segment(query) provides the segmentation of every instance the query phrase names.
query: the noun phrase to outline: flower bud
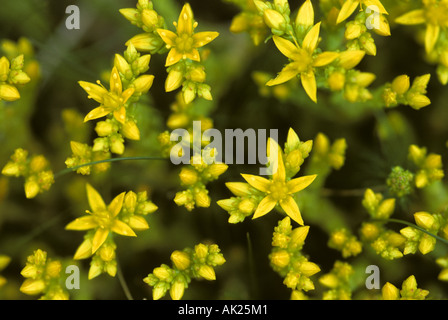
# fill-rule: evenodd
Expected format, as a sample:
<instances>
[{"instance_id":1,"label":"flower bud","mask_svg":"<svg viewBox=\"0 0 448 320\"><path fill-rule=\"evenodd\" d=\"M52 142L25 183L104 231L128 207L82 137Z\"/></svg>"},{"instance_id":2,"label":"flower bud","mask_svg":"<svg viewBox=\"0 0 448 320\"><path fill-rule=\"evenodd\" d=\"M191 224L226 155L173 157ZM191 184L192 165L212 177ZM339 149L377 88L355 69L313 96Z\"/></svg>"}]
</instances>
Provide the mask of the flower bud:
<instances>
[{"instance_id":1,"label":"flower bud","mask_svg":"<svg viewBox=\"0 0 448 320\"><path fill-rule=\"evenodd\" d=\"M400 297L399 289L395 287L395 286L388 282L383 286L382 291L382 296L384 300L398 300Z\"/></svg>"},{"instance_id":2,"label":"flower bud","mask_svg":"<svg viewBox=\"0 0 448 320\"><path fill-rule=\"evenodd\" d=\"M191 264L191 260L189 255L185 252L177 250L172 253L170 258L178 270L184 270L188 268Z\"/></svg>"},{"instance_id":3,"label":"flower bud","mask_svg":"<svg viewBox=\"0 0 448 320\"><path fill-rule=\"evenodd\" d=\"M180 300L182 297L184 293L185 289L185 282L181 281L178 280L173 283L170 289L170 295L173 301L174 300Z\"/></svg>"},{"instance_id":4,"label":"flower bud","mask_svg":"<svg viewBox=\"0 0 448 320\"><path fill-rule=\"evenodd\" d=\"M126 121L124 125L122 127L122 132L125 137L132 140L136 140L136 141L140 140L140 133L139 129L136 124L135 121L129 120L130 121Z\"/></svg>"},{"instance_id":5,"label":"flower bud","mask_svg":"<svg viewBox=\"0 0 448 320\"><path fill-rule=\"evenodd\" d=\"M143 24L144 24L149 28L152 30L157 26L158 22L158 15L156 11L147 9L143 9L141 13L141 17Z\"/></svg>"},{"instance_id":6,"label":"flower bud","mask_svg":"<svg viewBox=\"0 0 448 320\"><path fill-rule=\"evenodd\" d=\"M410 86L410 81L409 76L405 75L402 75L395 78L392 83L392 90L398 94L401 95L405 93L409 90Z\"/></svg>"},{"instance_id":7,"label":"flower bud","mask_svg":"<svg viewBox=\"0 0 448 320\"><path fill-rule=\"evenodd\" d=\"M25 191L25 194L28 199L34 198L40 192L40 188L38 182L33 179L28 179L25 183L24 187Z\"/></svg>"},{"instance_id":8,"label":"flower bud","mask_svg":"<svg viewBox=\"0 0 448 320\"><path fill-rule=\"evenodd\" d=\"M210 266L206 265L202 265L199 269L198 274L205 279L210 281L215 280L216 280L216 277L214 269Z\"/></svg>"},{"instance_id":9,"label":"flower bud","mask_svg":"<svg viewBox=\"0 0 448 320\"><path fill-rule=\"evenodd\" d=\"M414 218L415 220L417 225L427 230L428 230L432 229L436 220L433 215L430 214L426 212L418 212L414 214Z\"/></svg>"},{"instance_id":10,"label":"flower bud","mask_svg":"<svg viewBox=\"0 0 448 320\"><path fill-rule=\"evenodd\" d=\"M272 9L266 9L263 14L265 22L266 22L267 26L271 28L272 29L281 30L285 29L286 21L283 15L277 11Z\"/></svg>"},{"instance_id":11,"label":"flower bud","mask_svg":"<svg viewBox=\"0 0 448 320\"><path fill-rule=\"evenodd\" d=\"M0 87L0 99L2 99L8 101L14 101L20 99L20 95L16 87L6 84L1 84Z\"/></svg>"},{"instance_id":12,"label":"flower bud","mask_svg":"<svg viewBox=\"0 0 448 320\"><path fill-rule=\"evenodd\" d=\"M25 294L30 295L36 295L44 291L45 287L45 282L42 280L38 280L26 279L20 288L20 291Z\"/></svg>"},{"instance_id":13,"label":"flower bud","mask_svg":"<svg viewBox=\"0 0 448 320\"><path fill-rule=\"evenodd\" d=\"M274 252L270 255L270 260L273 265L279 268L283 268L287 266L290 262L290 257L289 253L285 250L282 250Z\"/></svg>"}]
</instances>

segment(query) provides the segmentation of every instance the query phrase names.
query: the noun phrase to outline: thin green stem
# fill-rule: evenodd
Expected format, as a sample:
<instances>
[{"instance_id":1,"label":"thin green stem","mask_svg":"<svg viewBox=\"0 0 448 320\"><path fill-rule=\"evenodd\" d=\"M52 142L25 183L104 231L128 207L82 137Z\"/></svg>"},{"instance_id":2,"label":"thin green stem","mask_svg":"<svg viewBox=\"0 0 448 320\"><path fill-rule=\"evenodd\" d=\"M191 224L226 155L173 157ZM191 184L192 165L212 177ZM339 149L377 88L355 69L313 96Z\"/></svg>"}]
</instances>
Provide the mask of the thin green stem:
<instances>
[{"instance_id":1,"label":"thin green stem","mask_svg":"<svg viewBox=\"0 0 448 320\"><path fill-rule=\"evenodd\" d=\"M388 222L403 224L414 228L424 233L429 235L442 242L448 245L448 240L434 234L417 225L403 220L397 219L372 219L374 220L372 221L390 223Z\"/></svg>"},{"instance_id":2,"label":"thin green stem","mask_svg":"<svg viewBox=\"0 0 448 320\"><path fill-rule=\"evenodd\" d=\"M124 278L118 258L116 258L117 264L117 275L121 286L127 299L129 300L133 300L132 294L131 293Z\"/></svg>"},{"instance_id":3,"label":"thin green stem","mask_svg":"<svg viewBox=\"0 0 448 320\"><path fill-rule=\"evenodd\" d=\"M54 179L60 178L59 177L77 170L77 169L88 166L111 162L138 160L167 160L167 158L159 157L154 157L141 156L137 157L127 157L113 158L95 161L94 161L76 166L62 170L54 175Z\"/></svg>"}]
</instances>

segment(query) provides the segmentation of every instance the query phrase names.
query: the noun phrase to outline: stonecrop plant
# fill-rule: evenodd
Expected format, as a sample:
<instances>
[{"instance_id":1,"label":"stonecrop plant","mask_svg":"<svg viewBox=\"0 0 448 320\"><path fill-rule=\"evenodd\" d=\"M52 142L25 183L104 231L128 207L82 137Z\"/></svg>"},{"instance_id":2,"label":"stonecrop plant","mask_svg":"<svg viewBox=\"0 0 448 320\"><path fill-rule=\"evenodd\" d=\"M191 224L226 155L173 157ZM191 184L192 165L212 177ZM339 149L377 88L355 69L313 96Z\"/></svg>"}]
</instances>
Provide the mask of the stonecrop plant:
<instances>
[{"instance_id":1,"label":"stonecrop plant","mask_svg":"<svg viewBox=\"0 0 448 320\"><path fill-rule=\"evenodd\" d=\"M217 0L209 1L157 0L83 1L68 7L56 0L41 6L31 0L3 0L0 15L0 299L82 300L87 299L181 299L402 300L448 299L448 189L444 161L448 148L447 110L448 56L448 0ZM24 18L33 11L33 19Z\"/></svg>"}]
</instances>

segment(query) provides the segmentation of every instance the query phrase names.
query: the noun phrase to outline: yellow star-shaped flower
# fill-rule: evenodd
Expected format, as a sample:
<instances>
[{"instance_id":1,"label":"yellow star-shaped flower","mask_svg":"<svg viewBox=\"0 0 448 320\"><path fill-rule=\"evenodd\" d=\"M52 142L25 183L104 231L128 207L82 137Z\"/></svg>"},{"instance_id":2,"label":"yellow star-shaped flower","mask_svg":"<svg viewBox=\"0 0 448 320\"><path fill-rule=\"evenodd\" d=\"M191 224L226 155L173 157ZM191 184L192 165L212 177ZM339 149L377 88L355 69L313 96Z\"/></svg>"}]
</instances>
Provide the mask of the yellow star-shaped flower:
<instances>
[{"instance_id":1,"label":"yellow star-shaped flower","mask_svg":"<svg viewBox=\"0 0 448 320\"><path fill-rule=\"evenodd\" d=\"M288 81L298 75L300 75L302 85L309 97L315 102L317 102L317 86L314 72L314 68L326 66L338 58L339 54L335 52L324 52L314 56L314 52L318 44L321 22L315 25L314 25L306 35L302 43L302 46L293 43L281 37L277 36L272 37L277 48L288 58L293 61L284 67L275 79L270 80L267 84L269 86L277 85Z\"/></svg>"},{"instance_id":2,"label":"yellow star-shaped flower","mask_svg":"<svg viewBox=\"0 0 448 320\"><path fill-rule=\"evenodd\" d=\"M178 62L183 59L189 59L200 62L200 56L197 48L204 46L214 40L219 34L218 32L205 32L193 33L198 24L194 20L193 11L188 3L183 6L177 23L174 23L177 30L177 34L167 29L157 29L157 32L165 43L167 48L170 49L166 61L166 66L170 66Z\"/></svg>"},{"instance_id":3,"label":"yellow star-shaped flower","mask_svg":"<svg viewBox=\"0 0 448 320\"><path fill-rule=\"evenodd\" d=\"M89 205L92 211L87 210L88 215L83 216L74 220L66 226L66 230L74 230L81 231L93 229L96 229L95 233L92 240L92 255L96 252L106 240L110 232L114 232L121 235L137 237L136 235L130 226L118 219L117 216L122 208L125 195L125 191L113 199L109 205L107 206L98 192L88 183L86 186Z\"/></svg>"},{"instance_id":4,"label":"yellow star-shaped flower","mask_svg":"<svg viewBox=\"0 0 448 320\"><path fill-rule=\"evenodd\" d=\"M380 0L346 0L342 6L337 18L337 24L338 24L346 20L357 8L359 6L361 7L361 11L363 5L366 7L372 6L376 6L381 14L388 14L388 13L382 4Z\"/></svg>"},{"instance_id":5,"label":"yellow star-shaped flower","mask_svg":"<svg viewBox=\"0 0 448 320\"><path fill-rule=\"evenodd\" d=\"M296 202L293 197L294 194L306 188L313 182L317 175L310 175L297 178L287 181L286 176L286 172L281 149L271 138L269 143L273 143L278 150L277 157L272 157L271 160L274 161L274 172L271 179L268 179L258 176L246 174L242 174L243 178L253 187L267 194L258 205L253 216L253 219L260 217L268 213L278 204L279 204L289 217L301 225L304 225L300 210Z\"/></svg>"},{"instance_id":6,"label":"yellow star-shaped flower","mask_svg":"<svg viewBox=\"0 0 448 320\"><path fill-rule=\"evenodd\" d=\"M98 84L83 81L79 81L80 86L88 93L88 97L93 99L101 104L100 106L94 109L87 114L84 120L85 122L103 117L111 113L113 113L116 120L123 124L126 122L126 109L125 105L130 97L132 96L135 90L134 88L129 88L123 91L122 82L120 76L116 67L113 67L110 78L110 88L109 92L98 80Z\"/></svg>"},{"instance_id":7,"label":"yellow star-shaped flower","mask_svg":"<svg viewBox=\"0 0 448 320\"><path fill-rule=\"evenodd\" d=\"M423 0L424 8L413 10L399 17L395 20L397 23L405 25L411 25L426 24L425 41L425 47L427 54L431 53L439 37L441 28L445 28L448 27L448 0L442 0L438 1L434 0Z\"/></svg>"}]
</instances>

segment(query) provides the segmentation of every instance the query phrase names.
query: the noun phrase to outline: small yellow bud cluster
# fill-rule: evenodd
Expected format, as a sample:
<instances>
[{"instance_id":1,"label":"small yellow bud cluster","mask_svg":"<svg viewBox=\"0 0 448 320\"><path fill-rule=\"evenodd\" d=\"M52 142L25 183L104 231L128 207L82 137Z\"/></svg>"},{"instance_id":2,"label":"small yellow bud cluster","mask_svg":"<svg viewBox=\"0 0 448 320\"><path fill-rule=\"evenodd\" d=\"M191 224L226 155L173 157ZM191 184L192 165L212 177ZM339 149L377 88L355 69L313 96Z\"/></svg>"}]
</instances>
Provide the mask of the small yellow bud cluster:
<instances>
[{"instance_id":1,"label":"small yellow bud cluster","mask_svg":"<svg viewBox=\"0 0 448 320\"><path fill-rule=\"evenodd\" d=\"M0 255L0 271L4 270L9 264L11 260L11 258L5 255ZM0 275L0 288L4 286L7 282L6 278Z\"/></svg>"},{"instance_id":2,"label":"small yellow bud cluster","mask_svg":"<svg viewBox=\"0 0 448 320\"><path fill-rule=\"evenodd\" d=\"M111 238L108 238L95 253L91 260L90 264L90 268L88 274L88 279L90 280L104 273L105 273L114 278L117 272L116 249L117 246ZM81 259L90 257L92 252L92 243L93 233L89 232L85 237L84 241L78 249L75 255L75 259ZM86 255L82 256L83 252Z\"/></svg>"},{"instance_id":3,"label":"small yellow bud cluster","mask_svg":"<svg viewBox=\"0 0 448 320\"><path fill-rule=\"evenodd\" d=\"M179 206L185 206L189 211L193 210L196 206L205 208L210 206L211 200L208 194L208 191L206 187L207 183L215 180L227 170L228 166L223 163L215 163L207 164L202 156L193 156L191 159L191 164L182 168L179 174L181 185L187 187L187 189L182 191L177 192L174 201Z\"/></svg>"},{"instance_id":4,"label":"small yellow bud cluster","mask_svg":"<svg viewBox=\"0 0 448 320\"><path fill-rule=\"evenodd\" d=\"M328 246L341 252L343 258L347 258L351 256L355 256L362 252L362 244L348 229L342 228L344 229L337 230L331 233L330 238L328 242Z\"/></svg>"},{"instance_id":5,"label":"small yellow bud cluster","mask_svg":"<svg viewBox=\"0 0 448 320\"><path fill-rule=\"evenodd\" d=\"M131 38L126 44L127 45L132 44L138 51L149 52L152 54L163 52L165 48L165 44L157 32L157 29L161 28L165 28L166 24L164 18L157 13L154 9L152 1L146 0L139 0L135 8L128 8L120 9L121 14L134 25L142 29L146 33L139 34Z\"/></svg>"},{"instance_id":6,"label":"small yellow bud cluster","mask_svg":"<svg viewBox=\"0 0 448 320\"><path fill-rule=\"evenodd\" d=\"M158 300L165 296L166 293L169 289L170 297L174 300L179 300L183 297L185 289L187 288L192 278L197 279L203 279L211 281L216 279L214 268L225 263L225 259L220 251L219 247L215 244L207 245L200 243L193 248L186 248L181 251L177 250L172 253L170 258L174 266L170 267L164 264L154 269L152 273L142 280L153 288L153 299Z\"/></svg>"},{"instance_id":7,"label":"small yellow bud cluster","mask_svg":"<svg viewBox=\"0 0 448 320\"><path fill-rule=\"evenodd\" d=\"M320 271L319 265L309 261L302 253L302 249L309 231L309 226L303 226L292 229L290 217L286 217L278 223L274 230L272 241L273 248L269 256L271 266L279 275L283 277L285 286L291 289L293 299L306 298L306 295L302 292L307 292L314 289L314 282L309 278Z\"/></svg>"},{"instance_id":8,"label":"small yellow bud cluster","mask_svg":"<svg viewBox=\"0 0 448 320\"><path fill-rule=\"evenodd\" d=\"M393 213L395 209L395 204L396 200L393 198L383 199L383 195L379 193L375 193L372 189L368 188L364 193L364 197L362 201L362 205L373 219L388 219Z\"/></svg>"},{"instance_id":9,"label":"small yellow bud cluster","mask_svg":"<svg viewBox=\"0 0 448 320\"><path fill-rule=\"evenodd\" d=\"M28 159L28 151L20 148L16 149L10 160L2 170L2 174L6 176L23 177L25 178L24 188L26 197L30 199L35 197L41 192L49 190L54 181L54 177L53 173L49 168L49 164L46 158L41 155L35 155Z\"/></svg>"},{"instance_id":10,"label":"small yellow bud cluster","mask_svg":"<svg viewBox=\"0 0 448 320\"><path fill-rule=\"evenodd\" d=\"M63 275L61 275L62 265L60 261L47 258L47 252L46 252L39 249L34 251L33 255L28 256L26 265L20 274L26 279L20 288L21 292L28 295L37 295L41 294L40 300L68 300L69 296L68 294L59 283Z\"/></svg>"},{"instance_id":11,"label":"small yellow bud cluster","mask_svg":"<svg viewBox=\"0 0 448 320\"><path fill-rule=\"evenodd\" d=\"M372 93L366 88L377 78L373 73L363 72L354 69L362 60L365 56L366 52L362 50L352 50L347 50L340 53L338 59L331 65L326 70L327 75L326 79L328 88L333 92L342 92L345 99L350 102L363 102L372 99Z\"/></svg>"},{"instance_id":12,"label":"small yellow bud cluster","mask_svg":"<svg viewBox=\"0 0 448 320\"><path fill-rule=\"evenodd\" d=\"M16 86L22 86L30 81L30 77L22 70L24 67L24 55L22 54L11 60L4 56L0 58L0 100L10 101L14 101L20 99L20 94Z\"/></svg>"},{"instance_id":13,"label":"small yellow bud cluster","mask_svg":"<svg viewBox=\"0 0 448 320\"><path fill-rule=\"evenodd\" d=\"M147 230L149 226L145 218L149 214L153 213L159 208L150 200L148 200L148 195L146 191L137 193L130 191L125 194L124 201L122 210L120 213L120 219L131 227L134 231L140 231Z\"/></svg>"},{"instance_id":14,"label":"small yellow bud cluster","mask_svg":"<svg viewBox=\"0 0 448 320\"><path fill-rule=\"evenodd\" d=\"M426 254L434 250L436 242L436 238L413 227L409 226L400 230L400 232L406 239L404 254L413 254L419 251L423 254ZM432 214L422 211L414 214L414 218L417 225L427 231L435 235L441 232L445 239L448 235L448 227L447 220L440 214Z\"/></svg>"},{"instance_id":15,"label":"small yellow bud cluster","mask_svg":"<svg viewBox=\"0 0 448 320\"><path fill-rule=\"evenodd\" d=\"M427 106L431 103L430 99L426 95L427 91L426 89L430 78L430 74L420 76L415 78L411 86L409 77L406 75L401 75L395 78L392 83L387 83L384 88L382 94L382 99L386 107L395 107L399 105L407 105L417 110Z\"/></svg>"},{"instance_id":16,"label":"small yellow bud cluster","mask_svg":"<svg viewBox=\"0 0 448 320\"><path fill-rule=\"evenodd\" d=\"M77 173L84 175L90 175L92 167L96 172L102 172L106 171L110 167L110 163L102 163L91 166L86 164L95 161L105 160L110 158L111 156L110 152L96 151L94 152L92 147L86 144L74 141L70 141L72 156L66 159L65 163L68 168L78 167L79 166L76 170Z\"/></svg>"},{"instance_id":17,"label":"small yellow bud cluster","mask_svg":"<svg viewBox=\"0 0 448 320\"><path fill-rule=\"evenodd\" d=\"M402 235L394 231L390 230L386 230L381 232L377 239L371 243L371 247L375 250L375 252L383 258L387 260L391 260L404 257L402 251L406 243L406 238Z\"/></svg>"},{"instance_id":18,"label":"small yellow bud cluster","mask_svg":"<svg viewBox=\"0 0 448 320\"><path fill-rule=\"evenodd\" d=\"M345 161L345 153L347 146L345 138L337 139L330 146L330 140L326 135L322 133L318 133L314 141L313 153L311 157L311 161L315 172L320 173L320 175L328 174L331 168L338 170L344 165Z\"/></svg>"},{"instance_id":19,"label":"small yellow bud cluster","mask_svg":"<svg viewBox=\"0 0 448 320\"><path fill-rule=\"evenodd\" d=\"M291 128L288 130L287 140L284 147L284 162L286 173L287 178L293 177L299 172L304 161L309 155L313 147L313 140L301 141L300 140L296 132Z\"/></svg>"},{"instance_id":20,"label":"small yellow bud cluster","mask_svg":"<svg viewBox=\"0 0 448 320\"><path fill-rule=\"evenodd\" d=\"M354 273L353 267L349 263L340 261L336 261L332 269L329 273L325 274L319 278L319 283L329 289L323 293L322 300L350 300L352 297L352 289L350 284L351 278Z\"/></svg>"},{"instance_id":21,"label":"small yellow bud cluster","mask_svg":"<svg viewBox=\"0 0 448 320\"><path fill-rule=\"evenodd\" d=\"M241 222L247 217L252 215L255 211L258 205L263 198L263 193L254 188L247 183L241 182L227 182L226 187L236 196L230 198L217 201L217 203L220 207L228 212L230 216L228 222L233 224Z\"/></svg>"},{"instance_id":22,"label":"small yellow bud cluster","mask_svg":"<svg viewBox=\"0 0 448 320\"><path fill-rule=\"evenodd\" d=\"M241 12L234 17L231 23L230 31L234 33L238 33L247 32L251 38L254 45L257 46L266 38L268 32L268 28L265 23L263 16L259 13L257 8L253 0L248 0L244 1L237 1L236 4L240 7Z\"/></svg>"},{"instance_id":23,"label":"small yellow bud cluster","mask_svg":"<svg viewBox=\"0 0 448 320\"><path fill-rule=\"evenodd\" d=\"M258 12L263 18L265 25L270 28L272 33L276 35L280 36L287 33L293 30L290 22L290 10L288 1L274 1L273 3L265 1L255 0L253 1Z\"/></svg>"},{"instance_id":24,"label":"small yellow bud cluster","mask_svg":"<svg viewBox=\"0 0 448 320\"><path fill-rule=\"evenodd\" d=\"M347 23L345 31L345 38L347 41L347 48L351 50L364 50L369 55L375 56L377 52L377 49L373 38L367 26L370 22L373 28L371 29L377 34L383 36L391 36L390 27L387 19L384 14L372 12L370 14L365 11L360 11L357 15L354 20Z\"/></svg>"},{"instance_id":25,"label":"small yellow bud cluster","mask_svg":"<svg viewBox=\"0 0 448 320\"><path fill-rule=\"evenodd\" d=\"M30 40L24 37L20 37L17 42L7 39L3 39L1 42L1 50L10 61L15 60L13 59L22 55L24 56L24 64L21 70L27 74L30 78L30 82L34 81L40 77L40 69L39 62L35 58L35 54L33 46ZM22 78L22 82L25 78L23 74L19 76L19 79Z\"/></svg>"},{"instance_id":26,"label":"small yellow bud cluster","mask_svg":"<svg viewBox=\"0 0 448 320\"><path fill-rule=\"evenodd\" d=\"M417 172L415 174L415 186L418 188L423 188L436 181L440 181L444 176L444 172L442 168L442 159L440 155L432 153L427 154L427 149L424 147L421 148L415 145L411 145L409 148L408 157L417 168Z\"/></svg>"},{"instance_id":27,"label":"small yellow bud cluster","mask_svg":"<svg viewBox=\"0 0 448 320\"><path fill-rule=\"evenodd\" d=\"M382 296L383 300L425 300L426 296L430 293L428 290L421 289L417 287L417 282L414 275L409 276L402 284L402 289L400 290L392 284L388 282L383 286L382 291Z\"/></svg>"}]
</instances>

